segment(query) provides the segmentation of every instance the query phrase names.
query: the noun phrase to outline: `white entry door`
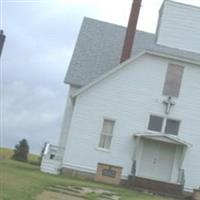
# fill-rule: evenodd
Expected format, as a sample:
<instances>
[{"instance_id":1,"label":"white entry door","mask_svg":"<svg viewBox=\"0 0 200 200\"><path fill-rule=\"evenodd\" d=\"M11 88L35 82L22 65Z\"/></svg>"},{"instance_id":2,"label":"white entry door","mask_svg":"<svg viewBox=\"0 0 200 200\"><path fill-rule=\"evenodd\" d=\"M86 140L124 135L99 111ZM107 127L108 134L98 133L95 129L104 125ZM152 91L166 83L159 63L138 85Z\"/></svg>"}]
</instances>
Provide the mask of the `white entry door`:
<instances>
[{"instance_id":1,"label":"white entry door","mask_svg":"<svg viewBox=\"0 0 200 200\"><path fill-rule=\"evenodd\" d=\"M167 143L160 143L157 164L156 162L155 169L155 178L156 178L162 181L170 181L171 177L174 160L175 153L176 149L176 145Z\"/></svg>"},{"instance_id":2,"label":"white entry door","mask_svg":"<svg viewBox=\"0 0 200 200\"><path fill-rule=\"evenodd\" d=\"M157 141L149 140L144 140L143 150L142 153L139 167L139 171L138 175L142 177L147 178L153 179L161 181L169 182L171 177L175 153L176 149L176 145Z\"/></svg>"},{"instance_id":3,"label":"white entry door","mask_svg":"<svg viewBox=\"0 0 200 200\"><path fill-rule=\"evenodd\" d=\"M142 153L139 168L139 176L147 178L154 178L155 170L155 165L157 157L158 149L158 143L156 143L152 140L144 140L143 150Z\"/></svg>"}]
</instances>

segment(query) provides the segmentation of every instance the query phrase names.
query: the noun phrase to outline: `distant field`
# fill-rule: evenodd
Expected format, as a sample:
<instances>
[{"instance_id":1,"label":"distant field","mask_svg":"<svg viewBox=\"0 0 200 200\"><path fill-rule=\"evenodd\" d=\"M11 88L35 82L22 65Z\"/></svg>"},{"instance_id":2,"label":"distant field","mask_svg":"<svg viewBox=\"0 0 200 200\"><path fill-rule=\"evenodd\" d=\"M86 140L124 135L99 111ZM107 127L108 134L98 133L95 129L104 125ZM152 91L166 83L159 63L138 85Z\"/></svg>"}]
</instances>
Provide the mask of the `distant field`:
<instances>
[{"instance_id":1,"label":"distant field","mask_svg":"<svg viewBox=\"0 0 200 200\"><path fill-rule=\"evenodd\" d=\"M12 157L13 153L13 150L11 149L4 148L0 148L0 156L8 159Z\"/></svg>"},{"instance_id":2,"label":"distant field","mask_svg":"<svg viewBox=\"0 0 200 200\"><path fill-rule=\"evenodd\" d=\"M14 150L12 149L4 148L0 148L0 156L1 156L7 159L11 159L14 152ZM34 162L38 161L39 157L38 155L30 154L28 156L28 160L32 162Z\"/></svg>"},{"instance_id":3,"label":"distant field","mask_svg":"<svg viewBox=\"0 0 200 200\"><path fill-rule=\"evenodd\" d=\"M168 200L163 197L145 194L137 192L133 190L101 184L76 178L60 176L51 175L43 173L41 173L38 166L32 165L28 163L24 163L15 161L9 159L12 155L12 150L6 149L0 149L1 155L5 156L6 159L0 161L0 200L35 200L38 195L42 193L46 189L57 185L66 186L72 186L81 187L81 186L93 188L99 188L108 190L116 193L120 195L122 200ZM37 156L32 155L28 158L32 161L37 160ZM98 198L92 196L87 200L97 200ZM49 200L49 196L48 198L42 198L42 200ZM54 200L60 200L59 198Z\"/></svg>"},{"instance_id":4,"label":"distant field","mask_svg":"<svg viewBox=\"0 0 200 200\"><path fill-rule=\"evenodd\" d=\"M11 160L13 155L14 151L13 149L4 148L0 148L0 159L5 158L3 159L10 160ZM30 163L30 164L39 166L40 164L39 160L39 156L38 155L30 154L28 156L28 163Z\"/></svg>"}]
</instances>

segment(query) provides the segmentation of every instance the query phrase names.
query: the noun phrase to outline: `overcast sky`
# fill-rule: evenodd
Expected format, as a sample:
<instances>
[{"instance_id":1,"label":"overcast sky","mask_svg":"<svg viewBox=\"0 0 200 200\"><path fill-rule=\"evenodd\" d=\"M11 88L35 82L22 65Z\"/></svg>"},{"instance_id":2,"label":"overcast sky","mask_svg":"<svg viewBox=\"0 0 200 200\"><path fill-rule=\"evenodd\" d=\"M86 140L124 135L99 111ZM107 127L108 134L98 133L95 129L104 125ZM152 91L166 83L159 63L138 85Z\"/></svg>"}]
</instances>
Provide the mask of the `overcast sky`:
<instances>
[{"instance_id":1,"label":"overcast sky","mask_svg":"<svg viewBox=\"0 0 200 200\"><path fill-rule=\"evenodd\" d=\"M1 124L1 146L13 147L20 139L25 138L29 141L31 152L40 152L42 146L45 141L56 144L60 133L62 119L68 90L68 86L63 83L63 82L83 18L85 16L117 24L126 26L132 2L132 0L35 0L31 1L25 0L1 0L1 27L7 36L1 60L1 85L3 85L1 92L1 111L2 115ZM143 0L143 4L137 29L153 32L155 31L159 9L163 0ZM178 0L181 2L200 6L200 0Z\"/></svg>"}]
</instances>

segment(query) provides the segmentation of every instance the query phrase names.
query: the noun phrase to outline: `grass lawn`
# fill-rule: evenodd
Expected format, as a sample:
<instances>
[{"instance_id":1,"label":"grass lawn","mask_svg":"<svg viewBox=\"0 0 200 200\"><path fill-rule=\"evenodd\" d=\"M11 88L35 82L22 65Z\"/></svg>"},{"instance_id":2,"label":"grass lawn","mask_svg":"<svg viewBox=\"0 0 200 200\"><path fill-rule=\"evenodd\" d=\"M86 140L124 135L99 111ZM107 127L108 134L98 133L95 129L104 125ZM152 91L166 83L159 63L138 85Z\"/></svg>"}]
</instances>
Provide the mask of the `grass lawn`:
<instances>
[{"instance_id":1,"label":"grass lawn","mask_svg":"<svg viewBox=\"0 0 200 200\"><path fill-rule=\"evenodd\" d=\"M95 188L99 188L109 190L115 192L120 195L122 200L167 200L167 198L145 194L132 190L119 187L114 187L109 185L101 184L76 178L60 176L56 176L43 173L41 173L38 166L32 165L27 163L23 163L15 161L9 159L12 154L9 150L4 149L4 150L0 149L0 155L3 154L6 159L0 161L0 200L34 200L36 196L42 192L45 189L51 186L59 185L68 186L75 186L82 187L80 186ZM28 159L35 161L37 160L37 157L32 155ZM95 197L90 200L95 200Z\"/></svg>"}]
</instances>

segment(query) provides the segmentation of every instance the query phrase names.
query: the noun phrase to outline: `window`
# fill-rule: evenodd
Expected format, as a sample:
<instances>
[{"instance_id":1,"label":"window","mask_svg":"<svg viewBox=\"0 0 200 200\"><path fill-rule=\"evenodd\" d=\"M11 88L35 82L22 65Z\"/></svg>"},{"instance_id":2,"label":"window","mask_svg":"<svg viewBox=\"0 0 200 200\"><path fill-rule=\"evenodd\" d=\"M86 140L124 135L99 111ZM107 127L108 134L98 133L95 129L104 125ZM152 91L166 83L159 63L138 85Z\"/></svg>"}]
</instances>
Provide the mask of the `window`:
<instances>
[{"instance_id":1,"label":"window","mask_svg":"<svg viewBox=\"0 0 200 200\"><path fill-rule=\"evenodd\" d=\"M50 154L50 159L53 160L55 158L55 154Z\"/></svg>"},{"instance_id":2,"label":"window","mask_svg":"<svg viewBox=\"0 0 200 200\"><path fill-rule=\"evenodd\" d=\"M180 121L169 119L167 119L165 129L165 133L169 134L178 135L179 128L180 124Z\"/></svg>"},{"instance_id":3,"label":"window","mask_svg":"<svg viewBox=\"0 0 200 200\"><path fill-rule=\"evenodd\" d=\"M166 75L165 80L163 91L163 95L175 97L178 97L179 95L180 90L181 86L182 79L184 70L184 67L176 64L169 64L168 67Z\"/></svg>"},{"instance_id":4,"label":"window","mask_svg":"<svg viewBox=\"0 0 200 200\"><path fill-rule=\"evenodd\" d=\"M109 149L111 144L112 136L115 122L116 121L104 119L103 126L100 139L99 146L100 148Z\"/></svg>"},{"instance_id":5,"label":"window","mask_svg":"<svg viewBox=\"0 0 200 200\"><path fill-rule=\"evenodd\" d=\"M152 131L161 132L162 131L163 119L162 117L155 116L151 115L150 118L149 122L148 129Z\"/></svg>"},{"instance_id":6,"label":"window","mask_svg":"<svg viewBox=\"0 0 200 200\"><path fill-rule=\"evenodd\" d=\"M150 115L148 127L148 130L157 132L162 133L177 135L178 135L180 125L180 121L178 120L171 119L167 118L154 115Z\"/></svg>"}]
</instances>

